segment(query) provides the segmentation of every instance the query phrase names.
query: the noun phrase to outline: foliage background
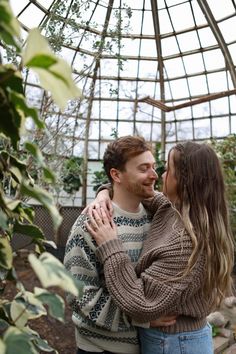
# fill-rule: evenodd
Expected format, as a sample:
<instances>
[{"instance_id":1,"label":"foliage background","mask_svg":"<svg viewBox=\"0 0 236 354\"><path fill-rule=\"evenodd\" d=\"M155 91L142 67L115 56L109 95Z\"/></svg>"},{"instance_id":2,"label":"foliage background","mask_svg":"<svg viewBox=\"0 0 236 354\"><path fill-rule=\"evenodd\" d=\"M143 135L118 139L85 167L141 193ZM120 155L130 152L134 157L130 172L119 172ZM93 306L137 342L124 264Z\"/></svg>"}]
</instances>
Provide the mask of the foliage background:
<instances>
[{"instance_id":1,"label":"foliage background","mask_svg":"<svg viewBox=\"0 0 236 354\"><path fill-rule=\"evenodd\" d=\"M25 127L29 119L35 130L41 133L45 133L45 124L39 117L36 109L28 106L24 93L22 74L23 65L29 70L33 70L37 73L44 88L49 89L55 101L63 110L68 98L80 97L80 91L73 82L69 66L61 59L56 57L51 51L46 40L42 37L37 29L30 30L27 43L22 51L20 37L20 27L12 12L8 0L0 0L0 31L1 45L11 47L20 59L20 66L8 65L3 65L0 59L0 110L1 114L0 129L0 230L0 354L35 354L42 351L50 352L55 351L48 343L46 339L41 337L30 325L33 320L49 315L59 321L64 321L64 314L65 306L63 297L48 289L55 286L76 296L80 296L83 284L76 281L65 269L61 262L51 254L45 252L45 244L54 244L45 239L43 232L34 222L34 210L27 202L28 198L35 199L47 209L51 216L55 233L60 225L62 219L52 196L42 185L38 186L35 181L40 173L45 187L55 184L56 180L52 171L48 168L42 153L37 144L24 138ZM14 233L20 233L28 236L31 244L34 246L28 257L29 264L39 279L41 287L37 286L30 290L23 285L13 261L17 255L12 251L11 240ZM4 294L10 282L15 289L15 295L13 299L8 299ZM32 175L32 164L36 167L38 174Z\"/></svg>"}]
</instances>

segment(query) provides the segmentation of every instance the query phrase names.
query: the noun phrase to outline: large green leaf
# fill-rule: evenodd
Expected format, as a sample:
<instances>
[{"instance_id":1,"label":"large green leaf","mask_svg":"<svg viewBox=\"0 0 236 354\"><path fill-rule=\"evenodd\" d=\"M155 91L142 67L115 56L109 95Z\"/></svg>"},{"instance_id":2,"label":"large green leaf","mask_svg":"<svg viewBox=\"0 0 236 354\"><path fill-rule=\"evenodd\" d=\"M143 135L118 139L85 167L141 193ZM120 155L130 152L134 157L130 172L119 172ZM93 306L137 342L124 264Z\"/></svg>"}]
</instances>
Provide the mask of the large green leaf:
<instances>
[{"instance_id":1,"label":"large green leaf","mask_svg":"<svg viewBox=\"0 0 236 354\"><path fill-rule=\"evenodd\" d=\"M3 339L6 346L6 350L5 354L38 354L30 340L29 336L27 334L15 327L12 326L8 328L8 329L5 333Z\"/></svg>"},{"instance_id":2,"label":"large green leaf","mask_svg":"<svg viewBox=\"0 0 236 354\"><path fill-rule=\"evenodd\" d=\"M47 208L52 218L53 223L55 231L60 225L62 220L62 219L52 197L49 193L42 189L36 186L32 187L27 184L24 181L21 186L21 190L22 194L30 197L37 200L38 201Z\"/></svg>"},{"instance_id":3,"label":"large green leaf","mask_svg":"<svg viewBox=\"0 0 236 354\"><path fill-rule=\"evenodd\" d=\"M43 287L47 288L51 286L57 286L68 292L72 293L73 295L78 296L81 294L82 286L83 288L83 283L77 281L65 268L61 262L50 253L44 252L38 259L34 254L30 254L28 258L30 263L32 267L39 279Z\"/></svg>"},{"instance_id":4,"label":"large green leaf","mask_svg":"<svg viewBox=\"0 0 236 354\"><path fill-rule=\"evenodd\" d=\"M55 349L50 346L47 341L42 339L42 338L35 336L31 338L31 339L34 344L40 351L47 352L53 352L54 354L58 353Z\"/></svg>"},{"instance_id":5,"label":"large green leaf","mask_svg":"<svg viewBox=\"0 0 236 354\"><path fill-rule=\"evenodd\" d=\"M18 168L21 172L21 173L25 173L26 171L26 163L25 163L14 156L8 153L6 150L2 150L0 153L1 157L1 159L3 159L6 164L8 163L12 166L14 166Z\"/></svg>"},{"instance_id":6,"label":"large green leaf","mask_svg":"<svg viewBox=\"0 0 236 354\"><path fill-rule=\"evenodd\" d=\"M7 215L3 212L4 211L0 209L0 227L2 230L6 230L8 227L8 222L7 224L8 220Z\"/></svg>"},{"instance_id":7,"label":"large green leaf","mask_svg":"<svg viewBox=\"0 0 236 354\"><path fill-rule=\"evenodd\" d=\"M0 5L0 36L7 44L15 46L15 48L19 50L18 38L20 34L20 26L18 21L14 15L9 4L7 0L1 0Z\"/></svg>"},{"instance_id":8,"label":"large green leaf","mask_svg":"<svg viewBox=\"0 0 236 354\"><path fill-rule=\"evenodd\" d=\"M22 328L26 325L29 319L34 319L43 316L47 315L47 312L42 303L39 299L37 299L33 293L27 291L23 293L20 293L11 303L10 312L12 320L17 327Z\"/></svg>"},{"instance_id":9,"label":"large green leaf","mask_svg":"<svg viewBox=\"0 0 236 354\"><path fill-rule=\"evenodd\" d=\"M57 60L51 55L41 54L43 55L38 55L34 57L29 61L28 60L27 66L30 67L35 67L39 68L48 69L54 64L56 64Z\"/></svg>"},{"instance_id":10,"label":"large green leaf","mask_svg":"<svg viewBox=\"0 0 236 354\"><path fill-rule=\"evenodd\" d=\"M0 332L2 333L6 330L8 330L6 329L10 326L8 322L5 320L1 318L0 319ZM0 352L1 354L1 350Z\"/></svg>"},{"instance_id":11,"label":"large green leaf","mask_svg":"<svg viewBox=\"0 0 236 354\"><path fill-rule=\"evenodd\" d=\"M24 328L24 332L28 334L32 343L39 349L44 352L54 352L54 354L57 354L58 352L48 344L47 340L40 338L39 334L31 328L28 326Z\"/></svg>"},{"instance_id":12,"label":"large green leaf","mask_svg":"<svg viewBox=\"0 0 236 354\"><path fill-rule=\"evenodd\" d=\"M6 354L6 346L3 340L0 338L0 353L2 354Z\"/></svg>"},{"instance_id":13,"label":"large green leaf","mask_svg":"<svg viewBox=\"0 0 236 354\"><path fill-rule=\"evenodd\" d=\"M4 134L5 136L10 138L13 148L15 149L17 148L17 144L20 139L20 129L22 122L22 118L19 113L16 109L14 105L11 101L9 95L7 91L4 91L0 86L0 109L1 113L0 126L0 132Z\"/></svg>"},{"instance_id":14,"label":"large green leaf","mask_svg":"<svg viewBox=\"0 0 236 354\"><path fill-rule=\"evenodd\" d=\"M0 107L1 113L0 130L3 134L11 139L12 144L15 149L17 148L17 143L20 138L20 131L23 127L24 121L26 117L31 117L35 123L38 128L43 128L44 124L39 118L36 110L27 106L25 98L23 94L23 90L22 79L17 71L11 67L7 68L0 66L0 81L1 85L0 90Z\"/></svg>"},{"instance_id":15,"label":"large green leaf","mask_svg":"<svg viewBox=\"0 0 236 354\"><path fill-rule=\"evenodd\" d=\"M30 142L26 142L25 145L25 149L35 158L37 162L43 169L44 176L46 180L50 182L55 183L55 177L52 171L48 168L47 167L45 163L44 158L40 150L36 144Z\"/></svg>"},{"instance_id":16,"label":"large green leaf","mask_svg":"<svg viewBox=\"0 0 236 354\"><path fill-rule=\"evenodd\" d=\"M5 196L4 200L7 207L10 211L13 211L18 208L18 207L21 203L21 201L20 200L16 200L6 197Z\"/></svg>"},{"instance_id":17,"label":"large green leaf","mask_svg":"<svg viewBox=\"0 0 236 354\"><path fill-rule=\"evenodd\" d=\"M57 294L50 293L50 292L44 289L38 288L36 287L34 290L35 295L42 303L47 305L48 307L48 311L51 316L63 322L64 320L64 314L65 306L63 298Z\"/></svg>"},{"instance_id":18,"label":"large green leaf","mask_svg":"<svg viewBox=\"0 0 236 354\"><path fill-rule=\"evenodd\" d=\"M22 220L26 220L30 223L32 223L34 219L35 213L35 212L32 206L30 206L26 203L18 199L12 199L7 197L0 194L0 204L2 208L4 208L7 215L6 217L13 216L13 212L19 216L19 220L24 221ZM0 213L0 222L1 220L1 211ZM4 225L2 227L4 230ZM1 222L0 225L1 227Z\"/></svg>"},{"instance_id":19,"label":"large green leaf","mask_svg":"<svg viewBox=\"0 0 236 354\"><path fill-rule=\"evenodd\" d=\"M17 222L14 225L14 229L13 227L14 232L23 234L28 236L35 240L40 239L44 239L44 235L41 229L37 226L36 225L24 224Z\"/></svg>"},{"instance_id":20,"label":"large green leaf","mask_svg":"<svg viewBox=\"0 0 236 354\"><path fill-rule=\"evenodd\" d=\"M0 240L0 267L4 268L5 269L10 269L12 266L13 257L11 245L6 237L1 237Z\"/></svg>"},{"instance_id":21,"label":"large green leaf","mask_svg":"<svg viewBox=\"0 0 236 354\"><path fill-rule=\"evenodd\" d=\"M30 222L28 223L33 223L35 215L35 211L34 211L33 207L24 202L21 201L17 206L16 210L15 211L19 216L19 220L24 221L22 220Z\"/></svg>"},{"instance_id":22,"label":"large green leaf","mask_svg":"<svg viewBox=\"0 0 236 354\"><path fill-rule=\"evenodd\" d=\"M15 185L20 184L22 180L23 176L18 168L14 166L10 166L8 172L10 172L13 179L12 184L14 188L14 184L15 182Z\"/></svg>"},{"instance_id":23,"label":"large green leaf","mask_svg":"<svg viewBox=\"0 0 236 354\"><path fill-rule=\"evenodd\" d=\"M43 171L44 179L49 182L56 183L55 175L53 173L49 168L45 167L43 167Z\"/></svg>"},{"instance_id":24,"label":"large green leaf","mask_svg":"<svg viewBox=\"0 0 236 354\"><path fill-rule=\"evenodd\" d=\"M31 117L38 128L41 129L45 127L44 122L39 119L38 114L36 109L28 107L26 103L25 97L17 92L11 91L10 93L10 97L11 101L14 105L14 106L17 110L18 111L23 114L25 118L30 117Z\"/></svg>"},{"instance_id":25,"label":"large green leaf","mask_svg":"<svg viewBox=\"0 0 236 354\"><path fill-rule=\"evenodd\" d=\"M45 244L55 249L57 249L57 246L55 242L53 241L44 239L43 242L43 244Z\"/></svg>"},{"instance_id":26,"label":"large green leaf","mask_svg":"<svg viewBox=\"0 0 236 354\"><path fill-rule=\"evenodd\" d=\"M17 69L10 64L8 65L0 66L0 79L1 87L5 88L3 89L9 88L14 91L20 93L18 94L22 94L24 93L23 86L23 80L21 75L19 71L15 70Z\"/></svg>"},{"instance_id":27,"label":"large green leaf","mask_svg":"<svg viewBox=\"0 0 236 354\"><path fill-rule=\"evenodd\" d=\"M38 29L32 29L29 33L26 47L22 55L24 65L34 70L38 74L41 84L46 90L50 91L55 101L60 108L64 110L68 100L82 97L81 91L75 84L73 80L70 66L62 59L53 54L45 38L40 33ZM44 60L42 62L41 60L43 56ZM36 42L38 46L34 46Z\"/></svg>"},{"instance_id":28,"label":"large green leaf","mask_svg":"<svg viewBox=\"0 0 236 354\"><path fill-rule=\"evenodd\" d=\"M45 165L44 158L41 151L36 144L32 143L28 141L25 144L25 148L36 160L39 165L44 167Z\"/></svg>"},{"instance_id":29,"label":"large green leaf","mask_svg":"<svg viewBox=\"0 0 236 354\"><path fill-rule=\"evenodd\" d=\"M0 311L1 319L7 321L9 320L10 316L10 302L7 300L2 299L4 298L0 298Z\"/></svg>"}]
</instances>

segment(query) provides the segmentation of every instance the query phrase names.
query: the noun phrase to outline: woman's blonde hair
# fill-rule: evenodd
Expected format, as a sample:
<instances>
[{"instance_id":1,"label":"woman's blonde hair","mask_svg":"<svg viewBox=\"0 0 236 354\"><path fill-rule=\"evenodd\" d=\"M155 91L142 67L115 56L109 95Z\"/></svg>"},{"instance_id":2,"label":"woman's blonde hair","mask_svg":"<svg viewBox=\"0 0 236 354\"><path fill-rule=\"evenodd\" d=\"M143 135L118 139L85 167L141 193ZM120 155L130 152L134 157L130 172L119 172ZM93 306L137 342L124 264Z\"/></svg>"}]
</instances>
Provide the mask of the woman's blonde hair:
<instances>
[{"instance_id":1,"label":"woman's blonde hair","mask_svg":"<svg viewBox=\"0 0 236 354\"><path fill-rule=\"evenodd\" d=\"M206 272L205 281L202 289L205 296L211 302L213 307L217 306L224 297L232 294L232 271L234 263L234 243L230 225L228 208L225 196L225 188L223 175L219 159L213 149L207 144L200 144L192 142L188 142L183 144L178 144L171 149L174 150L173 159L175 170L175 176L177 180L178 209L186 229L191 237L193 245L193 249L185 274L191 271L197 263L200 256L205 257Z\"/></svg>"}]
</instances>

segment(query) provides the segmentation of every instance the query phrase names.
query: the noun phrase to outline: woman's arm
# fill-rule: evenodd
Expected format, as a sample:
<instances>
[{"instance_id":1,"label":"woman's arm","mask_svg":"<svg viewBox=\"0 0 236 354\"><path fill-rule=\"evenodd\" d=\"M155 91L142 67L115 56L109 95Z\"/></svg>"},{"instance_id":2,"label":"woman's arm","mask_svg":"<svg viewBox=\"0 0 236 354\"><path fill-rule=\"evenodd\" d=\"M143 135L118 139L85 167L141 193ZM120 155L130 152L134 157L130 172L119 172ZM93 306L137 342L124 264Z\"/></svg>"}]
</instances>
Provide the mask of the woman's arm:
<instances>
[{"instance_id":1,"label":"woman's arm","mask_svg":"<svg viewBox=\"0 0 236 354\"><path fill-rule=\"evenodd\" d=\"M109 183L100 187L98 190L96 197L93 202L92 202L83 210L82 214L88 214L91 218L93 209L96 209L100 216L101 216L100 209L101 207L106 213L108 218L111 219L113 212L113 208L111 200L112 192L112 185Z\"/></svg>"},{"instance_id":2,"label":"woman's arm","mask_svg":"<svg viewBox=\"0 0 236 354\"><path fill-rule=\"evenodd\" d=\"M138 322L145 322L154 320L164 314L172 313L177 314L180 309L180 303L183 292L188 288L191 295L191 288L194 284L195 279L186 278L178 281L162 281L163 270L168 275L170 268L168 268L170 261L160 260L156 259L148 269L146 269L138 276L133 267L128 256L124 250L121 242L117 238L104 243L97 249L96 254L104 265L104 270L106 285L115 303L128 315ZM175 255L170 269L176 268L176 275L185 269L188 260L179 252L178 256Z\"/></svg>"},{"instance_id":3,"label":"woman's arm","mask_svg":"<svg viewBox=\"0 0 236 354\"><path fill-rule=\"evenodd\" d=\"M155 192L155 196L150 198L146 199L143 200L142 203L144 206L152 216L159 210L161 209L159 208L165 207L170 205L170 201L165 197L163 193L159 192Z\"/></svg>"},{"instance_id":4,"label":"woman's arm","mask_svg":"<svg viewBox=\"0 0 236 354\"><path fill-rule=\"evenodd\" d=\"M107 219L105 213L102 213L103 218L99 220L99 217L95 210L95 219L94 224L89 224L89 231L98 244L96 253L104 267L105 278L108 289L115 302L125 313L138 322L147 322L169 313L178 314L179 305L182 298L183 292L188 289L189 296L199 284L199 278L192 273L188 276L180 277L186 268L191 251L192 246L188 236L182 236L182 244L178 238L170 245L165 245L165 249L156 250L152 255L153 259L151 265L138 276L121 242L117 237L114 228ZM170 247L175 252L169 252ZM203 273L203 269L198 269L198 271Z\"/></svg>"},{"instance_id":5,"label":"woman's arm","mask_svg":"<svg viewBox=\"0 0 236 354\"><path fill-rule=\"evenodd\" d=\"M111 183L108 183L103 185L98 189L95 200L88 205L83 211L83 213L87 213L90 216L92 216L92 210L95 208L101 217L100 208L100 207L104 209L108 217L112 216L113 209L111 201L113 192ZM165 205L170 203L168 199L160 192L156 192L154 197L149 198L142 201L142 203L147 210L153 215L155 214L157 210Z\"/></svg>"}]
</instances>

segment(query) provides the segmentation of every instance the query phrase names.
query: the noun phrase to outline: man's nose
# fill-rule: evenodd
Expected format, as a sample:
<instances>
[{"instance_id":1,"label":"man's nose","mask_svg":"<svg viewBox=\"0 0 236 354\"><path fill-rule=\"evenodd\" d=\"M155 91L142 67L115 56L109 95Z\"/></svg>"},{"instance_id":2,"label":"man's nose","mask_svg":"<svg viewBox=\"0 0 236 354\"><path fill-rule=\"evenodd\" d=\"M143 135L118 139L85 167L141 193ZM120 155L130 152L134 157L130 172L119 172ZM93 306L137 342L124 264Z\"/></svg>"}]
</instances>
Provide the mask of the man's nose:
<instances>
[{"instance_id":1,"label":"man's nose","mask_svg":"<svg viewBox=\"0 0 236 354\"><path fill-rule=\"evenodd\" d=\"M151 172L151 178L155 179L156 181L158 179L158 175L156 171L154 170L156 169L152 169Z\"/></svg>"}]
</instances>

